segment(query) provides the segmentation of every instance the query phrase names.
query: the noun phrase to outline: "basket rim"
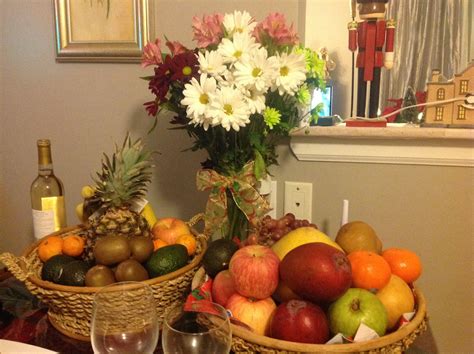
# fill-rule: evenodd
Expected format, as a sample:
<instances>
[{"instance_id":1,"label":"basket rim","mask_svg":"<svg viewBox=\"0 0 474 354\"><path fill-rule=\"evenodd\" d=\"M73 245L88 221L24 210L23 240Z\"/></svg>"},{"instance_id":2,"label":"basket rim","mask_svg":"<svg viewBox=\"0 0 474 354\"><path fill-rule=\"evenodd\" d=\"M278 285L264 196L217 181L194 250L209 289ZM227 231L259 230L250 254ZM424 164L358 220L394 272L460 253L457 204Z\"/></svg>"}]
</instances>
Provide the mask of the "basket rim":
<instances>
[{"instance_id":1,"label":"basket rim","mask_svg":"<svg viewBox=\"0 0 474 354\"><path fill-rule=\"evenodd\" d=\"M417 302L417 310L413 319L405 326L389 334L378 338L363 342L342 344L311 344L292 342L273 338L256 334L244 328L237 325L231 324L232 331L233 335L241 338L251 343L280 350L284 350L300 352L343 352L362 351L379 348L397 342L401 340L411 333L416 330L426 317L426 300L421 290L415 287L414 291Z\"/></svg>"},{"instance_id":2,"label":"basket rim","mask_svg":"<svg viewBox=\"0 0 474 354\"><path fill-rule=\"evenodd\" d=\"M203 251L199 254L195 255L192 261L185 266L173 272L157 277L142 281L144 283L151 286L160 283L173 279L178 277L199 265L204 255L207 245L207 241L205 237L196 237L197 241L201 243ZM95 293L102 289L102 287L70 286L58 284L40 279L35 275L30 275L26 278L35 285L44 289L67 292L80 293ZM43 239L51 236L60 235L83 228L80 224L75 226L67 227L45 236L32 244L23 252L22 256L25 258L31 254ZM26 272L27 263L26 265L23 261L20 266ZM200 235L194 228L190 227L191 230L194 235Z\"/></svg>"}]
</instances>

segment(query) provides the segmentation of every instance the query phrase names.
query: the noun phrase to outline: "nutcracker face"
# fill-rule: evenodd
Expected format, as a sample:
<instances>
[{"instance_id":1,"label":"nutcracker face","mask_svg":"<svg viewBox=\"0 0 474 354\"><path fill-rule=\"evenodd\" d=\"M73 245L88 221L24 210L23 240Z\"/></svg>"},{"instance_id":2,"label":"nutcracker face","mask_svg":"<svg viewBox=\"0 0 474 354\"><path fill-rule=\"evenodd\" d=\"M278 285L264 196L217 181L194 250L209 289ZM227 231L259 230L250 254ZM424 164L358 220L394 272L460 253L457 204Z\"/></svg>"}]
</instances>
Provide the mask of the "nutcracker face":
<instances>
[{"instance_id":1,"label":"nutcracker face","mask_svg":"<svg viewBox=\"0 0 474 354\"><path fill-rule=\"evenodd\" d=\"M386 7L386 1L359 1L358 10L360 19L366 20L375 19L382 19L385 17Z\"/></svg>"}]
</instances>

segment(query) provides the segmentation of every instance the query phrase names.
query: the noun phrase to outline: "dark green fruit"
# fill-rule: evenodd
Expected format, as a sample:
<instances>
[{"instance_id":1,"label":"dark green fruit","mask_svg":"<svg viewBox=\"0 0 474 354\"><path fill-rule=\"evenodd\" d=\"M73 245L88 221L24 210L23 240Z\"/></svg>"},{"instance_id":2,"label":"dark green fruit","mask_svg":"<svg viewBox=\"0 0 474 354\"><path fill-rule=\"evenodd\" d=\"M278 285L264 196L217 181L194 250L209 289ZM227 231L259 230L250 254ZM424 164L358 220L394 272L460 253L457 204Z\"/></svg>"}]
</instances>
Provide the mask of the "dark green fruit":
<instances>
[{"instance_id":1,"label":"dark green fruit","mask_svg":"<svg viewBox=\"0 0 474 354\"><path fill-rule=\"evenodd\" d=\"M129 259L120 263L117 267L115 271L115 277L117 281L141 281L149 279L148 272L137 260L133 259Z\"/></svg>"},{"instance_id":2,"label":"dark green fruit","mask_svg":"<svg viewBox=\"0 0 474 354\"><path fill-rule=\"evenodd\" d=\"M129 244L131 251L131 258L136 260L141 263L142 263L149 259L154 249L154 245L152 239L148 237L138 236L140 237L134 237L129 240Z\"/></svg>"},{"instance_id":3,"label":"dark green fruit","mask_svg":"<svg viewBox=\"0 0 474 354\"><path fill-rule=\"evenodd\" d=\"M184 245L178 244L174 244L165 246L155 251L150 258L146 263L146 268L151 278L161 276L170 273L179 269L187 264L189 258L188 254L187 249Z\"/></svg>"},{"instance_id":4,"label":"dark green fruit","mask_svg":"<svg viewBox=\"0 0 474 354\"><path fill-rule=\"evenodd\" d=\"M97 264L108 265L106 266L117 264L129 258L130 258L131 252L129 245L128 240L125 236L119 235L108 235L110 236L105 236L99 239L96 244L94 250L94 257Z\"/></svg>"},{"instance_id":5,"label":"dark green fruit","mask_svg":"<svg viewBox=\"0 0 474 354\"><path fill-rule=\"evenodd\" d=\"M214 278L219 272L223 270L228 269L230 260L232 256L239 248L236 243L230 240L224 239L218 239L211 242L208 247L203 257L202 262L204 268L206 272L210 277Z\"/></svg>"},{"instance_id":6,"label":"dark green fruit","mask_svg":"<svg viewBox=\"0 0 474 354\"><path fill-rule=\"evenodd\" d=\"M94 267L90 268L86 274L85 279L85 286L92 287L100 287L108 285L116 282L113 270L108 267L104 265L95 265Z\"/></svg>"},{"instance_id":7,"label":"dark green fruit","mask_svg":"<svg viewBox=\"0 0 474 354\"><path fill-rule=\"evenodd\" d=\"M76 260L69 263L64 266L62 274L58 282L59 284L71 286L85 286L85 278L86 274L89 269L89 264L81 260Z\"/></svg>"},{"instance_id":8,"label":"dark green fruit","mask_svg":"<svg viewBox=\"0 0 474 354\"><path fill-rule=\"evenodd\" d=\"M76 260L75 258L65 255L60 254L52 257L47 260L43 265L41 273L41 277L43 280L50 281L56 283L58 282L63 272L63 269L65 265Z\"/></svg>"}]
</instances>

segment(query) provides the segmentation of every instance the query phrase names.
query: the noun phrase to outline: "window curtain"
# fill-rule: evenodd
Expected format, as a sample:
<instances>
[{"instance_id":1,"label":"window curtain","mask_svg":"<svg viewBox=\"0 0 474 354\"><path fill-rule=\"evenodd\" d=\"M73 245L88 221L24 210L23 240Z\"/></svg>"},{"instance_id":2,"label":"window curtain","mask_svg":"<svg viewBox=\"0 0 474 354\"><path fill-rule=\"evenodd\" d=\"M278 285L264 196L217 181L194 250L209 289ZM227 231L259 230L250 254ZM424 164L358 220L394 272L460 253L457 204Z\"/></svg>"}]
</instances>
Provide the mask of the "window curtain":
<instances>
[{"instance_id":1,"label":"window curtain","mask_svg":"<svg viewBox=\"0 0 474 354\"><path fill-rule=\"evenodd\" d=\"M469 61L470 27L473 20L469 0L390 0L388 7L386 19L394 18L397 22L395 36L394 56L395 57L393 69L383 71L381 83L380 102L381 109L391 105L386 99L393 98L403 98L407 87L411 86L415 91L425 91L427 82L431 80L431 73L433 69L440 69L443 76L449 79L466 67Z\"/></svg>"}]
</instances>

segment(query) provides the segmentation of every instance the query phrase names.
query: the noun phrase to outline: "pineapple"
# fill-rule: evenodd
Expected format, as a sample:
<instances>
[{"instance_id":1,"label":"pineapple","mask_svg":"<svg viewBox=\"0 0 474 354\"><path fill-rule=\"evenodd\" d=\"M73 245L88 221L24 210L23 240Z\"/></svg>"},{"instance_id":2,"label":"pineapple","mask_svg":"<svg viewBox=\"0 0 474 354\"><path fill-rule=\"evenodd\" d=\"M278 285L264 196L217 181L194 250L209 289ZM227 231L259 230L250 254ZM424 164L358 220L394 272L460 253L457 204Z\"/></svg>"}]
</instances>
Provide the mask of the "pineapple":
<instances>
[{"instance_id":1,"label":"pineapple","mask_svg":"<svg viewBox=\"0 0 474 354\"><path fill-rule=\"evenodd\" d=\"M132 210L133 202L144 197L147 191L147 186L151 179L152 158L152 152L146 151L140 139L133 143L128 134L121 148L116 146L116 150L111 159L105 153L102 162L102 171L94 178L95 186L93 195L84 201L84 210L89 216L86 225L86 244L83 258L87 261L93 260L93 249L98 238L108 235L123 235L129 238L136 236L142 236L151 237L150 226L142 215Z\"/></svg>"}]
</instances>

